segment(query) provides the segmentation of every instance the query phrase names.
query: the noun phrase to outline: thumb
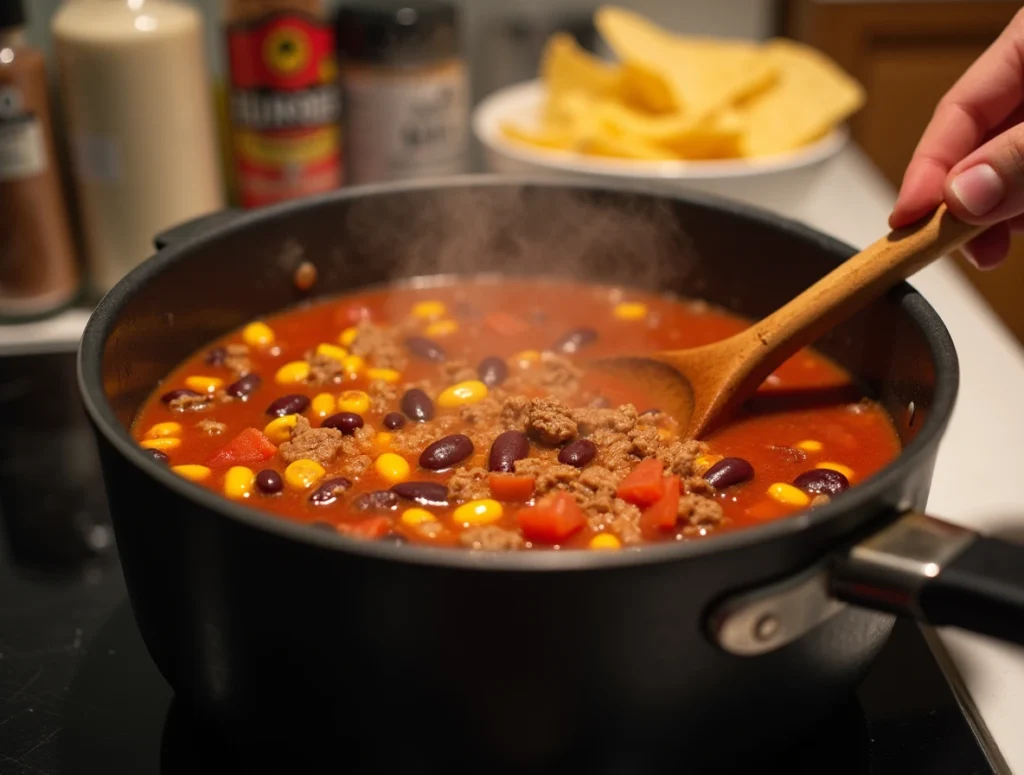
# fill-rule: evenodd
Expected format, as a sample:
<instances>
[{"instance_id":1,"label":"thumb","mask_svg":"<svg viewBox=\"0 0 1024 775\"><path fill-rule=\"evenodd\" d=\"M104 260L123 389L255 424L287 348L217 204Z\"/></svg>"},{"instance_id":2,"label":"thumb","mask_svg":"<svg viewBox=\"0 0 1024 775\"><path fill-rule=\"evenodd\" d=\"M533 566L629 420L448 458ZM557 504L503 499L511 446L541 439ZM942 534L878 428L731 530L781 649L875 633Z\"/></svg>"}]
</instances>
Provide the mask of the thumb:
<instances>
[{"instance_id":1,"label":"thumb","mask_svg":"<svg viewBox=\"0 0 1024 775\"><path fill-rule=\"evenodd\" d=\"M1024 213L1024 124L1018 124L987 142L954 167L947 177L945 185L945 200L950 210L959 218L970 223L991 224L1006 220Z\"/></svg>"}]
</instances>

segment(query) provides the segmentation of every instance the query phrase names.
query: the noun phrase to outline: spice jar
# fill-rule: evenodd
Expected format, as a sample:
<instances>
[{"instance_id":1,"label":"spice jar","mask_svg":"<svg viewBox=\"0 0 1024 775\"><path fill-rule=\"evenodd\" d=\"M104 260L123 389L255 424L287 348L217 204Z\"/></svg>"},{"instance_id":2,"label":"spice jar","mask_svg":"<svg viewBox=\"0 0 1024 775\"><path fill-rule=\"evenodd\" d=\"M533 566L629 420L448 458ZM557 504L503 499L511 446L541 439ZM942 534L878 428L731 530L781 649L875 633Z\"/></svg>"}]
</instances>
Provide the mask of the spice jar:
<instances>
[{"instance_id":1,"label":"spice jar","mask_svg":"<svg viewBox=\"0 0 1024 775\"><path fill-rule=\"evenodd\" d=\"M412 3L347 4L337 13L336 26L345 122L344 132L348 181L354 184L464 173L468 166L469 85L467 67L460 56L455 6L448 3L423 0Z\"/></svg>"}]
</instances>

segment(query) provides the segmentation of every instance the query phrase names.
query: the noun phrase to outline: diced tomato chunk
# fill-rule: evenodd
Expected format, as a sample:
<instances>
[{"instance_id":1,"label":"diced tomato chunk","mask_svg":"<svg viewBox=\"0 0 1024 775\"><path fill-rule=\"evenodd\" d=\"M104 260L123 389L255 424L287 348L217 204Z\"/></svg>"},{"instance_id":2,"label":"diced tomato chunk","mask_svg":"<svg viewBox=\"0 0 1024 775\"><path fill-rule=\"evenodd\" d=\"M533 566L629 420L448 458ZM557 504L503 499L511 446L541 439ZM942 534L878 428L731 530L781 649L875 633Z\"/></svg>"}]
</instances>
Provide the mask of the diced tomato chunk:
<instances>
[{"instance_id":1,"label":"diced tomato chunk","mask_svg":"<svg viewBox=\"0 0 1024 775\"><path fill-rule=\"evenodd\" d=\"M494 312L485 316L483 321L485 326L490 330L500 336L510 337L522 335L529 331L530 327L526 321L507 312Z\"/></svg>"},{"instance_id":2,"label":"diced tomato chunk","mask_svg":"<svg viewBox=\"0 0 1024 775\"><path fill-rule=\"evenodd\" d=\"M337 526L338 532L343 534L366 539L378 539L390 532L391 526L391 522L389 518L385 517L375 517L356 522L342 523Z\"/></svg>"},{"instance_id":3,"label":"diced tomato chunk","mask_svg":"<svg viewBox=\"0 0 1024 775\"><path fill-rule=\"evenodd\" d=\"M587 518L572 496L565 492L556 492L538 501L534 506L521 509L516 516L524 536L527 540L541 543L556 544L562 542L584 527Z\"/></svg>"},{"instance_id":4,"label":"diced tomato chunk","mask_svg":"<svg viewBox=\"0 0 1024 775\"><path fill-rule=\"evenodd\" d=\"M641 517L641 528L648 533L658 530L669 530L674 528L677 522L680 494L680 478L676 476L665 477L664 488L664 493L659 500L645 509Z\"/></svg>"},{"instance_id":5,"label":"diced tomato chunk","mask_svg":"<svg viewBox=\"0 0 1024 775\"><path fill-rule=\"evenodd\" d=\"M249 427L240 432L237 436L215 453L206 461L206 465L211 467L256 464L264 461L274 456L277 451L276 446L261 432L255 428Z\"/></svg>"},{"instance_id":6,"label":"diced tomato chunk","mask_svg":"<svg viewBox=\"0 0 1024 775\"><path fill-rule=\"evenodd\" d=\"M491 492L495 499L504 501L519 502L527 501L533 496L535 485L535 477L529 476L519 476L491 473L488 481Z\"/></svg>"},{"instance_id":7,"label":"diced tomato chunk","mask_svg":"<svg viewBox=\"0 0 1024 775\"><path fill-rule=\"evenodd\" d=\"M661 499L665 486L662 461L653 458L649 458L642 461L622 481L617 488L616 495L620 498L628 502L641 507L652 505Z\"/></svg>"}]
</instances>

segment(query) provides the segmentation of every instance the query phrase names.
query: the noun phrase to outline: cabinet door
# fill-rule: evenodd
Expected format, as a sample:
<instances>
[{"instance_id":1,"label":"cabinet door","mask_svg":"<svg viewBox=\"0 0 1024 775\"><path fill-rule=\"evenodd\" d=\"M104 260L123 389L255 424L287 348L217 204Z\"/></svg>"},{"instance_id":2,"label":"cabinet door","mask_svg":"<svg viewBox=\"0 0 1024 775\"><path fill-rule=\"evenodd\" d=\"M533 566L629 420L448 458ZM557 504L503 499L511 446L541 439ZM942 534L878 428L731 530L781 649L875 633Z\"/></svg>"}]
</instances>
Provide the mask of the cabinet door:
<instances>
[{"instance_id":1,"label":"cabinet door","mask_svg":"<svg viewBox=\"0 0 1024 775\"><path fill-rule=\"evenodd\" d=\"M1021 6L1018 2L951 0L947 2L862 2L791 0L783 8L784 33L822 49L865 85L868 97L865 107L851 122L853 137L895 187L899 185L905 168L938 100L967 68L1001 32ZM977 287L1015 335L1024 342L1024 308L1019 295L1024 286L1024 239L1016 237L1010 261L993 272L981 273L958 262L968 280Z\"/></svg>"}]
</instances>

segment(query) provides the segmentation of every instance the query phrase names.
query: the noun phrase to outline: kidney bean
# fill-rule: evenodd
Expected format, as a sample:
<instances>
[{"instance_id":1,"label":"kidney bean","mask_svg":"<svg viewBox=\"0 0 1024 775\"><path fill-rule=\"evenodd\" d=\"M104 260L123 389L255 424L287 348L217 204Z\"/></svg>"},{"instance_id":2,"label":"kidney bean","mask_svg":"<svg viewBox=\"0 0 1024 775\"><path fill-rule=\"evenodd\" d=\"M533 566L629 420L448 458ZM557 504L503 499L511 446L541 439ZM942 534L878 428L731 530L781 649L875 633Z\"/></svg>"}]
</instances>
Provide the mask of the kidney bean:
<instances>
[{"instance_id":1,"label":"kidney bean","mask_svg":"<svg viewBox=\"0 0 1024 775\"><path fill-rule=\"evenodd\" d=\"M508 377L508 367L504 360L495 356L490 356L481 361L477 370L481 381L489 387L494 387L503 383Z\"/></svg>"},{"instance_id":2,"label":"kidney bean","mask_svg":"<svg viewBox=\"0 0 1024 775\"><path fill-rule=\"evenodd\" d=\"M299 394L287 394L277 399L270 404L266 410L266 414L271 416L280 417L292 414L299 414L306 410L310 404L310 400L307 396Z\"/></svg>"},{"instance_id":3,"label":"kidney bean","mask_svg":"<svg viewBox=\"0 0 1024 775\"><path fill-rule=\"evenodd\" d=\"M405 343L410 352L416 356L433 362L440 363L446 361L446 355L444 350L437 344L428 338L419 336L414 336L406 339Z\"/></svg>"},{"instance_id":4,"label":"kidney bean","mask_svg":"<svg viewBox=\"0 0 1024 775\"><path fill-rule=\"evenodd\" d=\"M510 430L502 433L494 439L489 455L488 466L490 471L496 472L513 473L515 461L528 457L530 447L528 439L523 432L516 430Z\"/></svg>"},{"instance_id":5,"label":"kidney bean","mask_svg":"<svg viewBox=\"0 0 1024 775\"><path fill-rule=\"evenodd\" d=\"M802 473L793 480L793 485L806 492L817 495L822 494L835 497L849 488L850 484L846 476L840 472L828 469L815 469Z\"/></svg>"},{"instance_id":6,"label":"kidney bean","mask_svg":"<svg viewBox=\"0 0 1024 775\"><path fill-rule=\"evenodd\" d=\"M391 412L384 416L382 423L386 429L393 430L398 429L404 426L406 422L406 419L404 415L398 412Z\"/></svg>"},{"instance_id":7,"label":"kidney bean","mask_svg":"<svg viewBox=\"0 0 1024 775\"><path fill-rule=\"evenodd\" d=\"M175 389L163 394L159 400L163 403L168 404L176 399L184 397L199 397L201 394L195 391L187 389Z\"/></svg>"},{"instance_id":8,"label":"kidney bean","mask_svg":"<svg viewBox=\"0 0 1024 775\"><path fill-rule=\"evenodd\" d=\"M257 474L256 479L256 486L262 493L270 495L278 493L282 491L284 486L283 480L281 476L277 471L270 469L264 469Z\"/></svg>"},{"instance_id":9,"label":"kidney bean","mask_svg":"<svg viewBox=\"0 0 1024 775\"><path fill-rule=\"evenodd\" d=\"M474 448L472 441L464 434L452 434L430 444L422 453L419 459L420 466L429 470L438 471L450 468L456 465L472 455Z\"/></svg>"},{"instance_id":10,"label":"kidney bean","mask_svg":"<svg viewBox=\"0 0 1024 775\"><path fill-rule=\"evenodd\" d=\"M421 481L409 481L396 484L391 489L391 493L404 499L414 501L422 505L433 506L448 506L448 490L446 485L437 482Z\"/></svg>"},{"instance_id":11,"label":"kidney bean","mask_svg":"<svg viewBox=\"0 0 1024 775\"><path fill-rule=\"evenodd\" d=\"M400 500L398 496L393 492L386 490L381 490L362 494L353 500L351 507L354 511L367 512L392 511L398 508Z\"/></svg>"},{"instance_id":12,"label":"kidney bean","mask_svg":"<svg viewBox=\"0 0 1024 775\"><path fill-rule=\"evenodd\" d=\"M159 449L144 449L144 452L154 460L159 463L165 464L169 463L170 457Z\"/></svg>"},{"instance_id":13,"label":"kidney bean","mask_svg":"<svg viewBox=\"0 0 1024 775\"><path fill-rule=\"evenodd\" d=\"M598 335L595 329L583 327L569 332L556 342L553 349L558 352L568 354L572 354L595 341Z\"/></svg>"},{"instance_id":14,"label":"kidney bean","mask_svg":"<svg viewBox=\"0 0 1024 775\"><path fill-rule=\"evenodd\" d=\"M322 506L330 505L336 502L339 496L351 487L351 481L343 477L338 477L325 480L309 497L309 501L315 505Z\"/></svg>"},{"instance_id":15,"label":"kidney bean","mask_svg":"<svg viewBox=\"0 0 1024 775\"><path fill-rule=\"evenodd\" d=\"M592 461L596 457L598 450L596 445L591 441L587 439L579 439L570 443L561 449L558 456L558 461L563 464L572 466L578 468L582 468Z\"/></svg>"},{"instance_id":16,"label":"kidney bean","mask_svg":"<svg viewBox=\"0 0 1024 775\"><path fill-rule=\"evenodd\" d=\"M430 398L422 389L416 388L412 388L403 395L400 403L400 407L403 413L410 419L417 422L423 422L431 420L434 416L434 403Z\"/></svg>"},{"instance_id":17,"label":"kidney bean","mask_svg":"<svg viewBox=\"0 0 1024 775\"><path fill-rule=\"evenodd\" d=\"M229 385L226 389L227 395L236 398L246 398L260 386L262 381L258 374L250 373L240 378Z\"/></svg>"},{"instance_id":18,"label":"kidney bean","mask_svg":"<svg viewBox=\"0 0 1024 775\"><path fill-rule=\"evenodd\" d=\"M358 429L364 426L364 420L359 414L351 412L341 412L330 416L323 420L320 427L337 429L345 435L351 435Z\"/></svg>"},{"instance_id":19,"label":"kidney bean","mask_svg":"<svg viewBox=\"0 0 1024 775\"><path fill-rule=\"evenodd\" d=\"M751 464L745 459L736 457L729 457L723 459L706 471L702 477L716 489L723 489L752 479L754 475L754 470Z\"/></svg>"},{"instance_id":20,"label":"kidney bean","mask_svg":"<svg viewBox=\"0 0 1024 775\"><path fill-rule=\"evenodd\" d=\"M225 348L221 347L217 347L208 352L205 358L205 363L214 366L222 366L224 363L227 356L227 352Z\"/></svg>"}]
</instances>

